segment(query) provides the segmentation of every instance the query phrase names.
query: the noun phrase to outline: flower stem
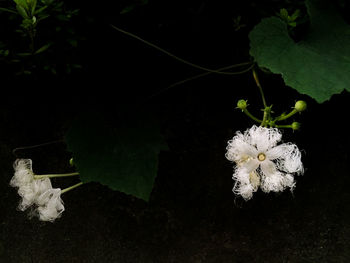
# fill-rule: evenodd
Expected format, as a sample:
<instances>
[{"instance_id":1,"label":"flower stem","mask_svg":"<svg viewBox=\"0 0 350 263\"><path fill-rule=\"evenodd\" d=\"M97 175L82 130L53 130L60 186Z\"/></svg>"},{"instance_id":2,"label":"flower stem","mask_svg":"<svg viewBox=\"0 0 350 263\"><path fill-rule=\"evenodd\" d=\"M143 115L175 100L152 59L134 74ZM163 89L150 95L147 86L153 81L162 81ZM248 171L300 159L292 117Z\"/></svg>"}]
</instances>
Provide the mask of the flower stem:
<instances>
[{"instance_id":1,"label":"flower stem","mask_svg":"<svg viewBox=\"0 0 350 263\"><path fill-rule=\"evenodd\" d=\"M282 115L276 118L275 121L280 121L285 120L289 118L298 112L298 110L294 109L292 111L285 115Z\"/></svg>"},{"instance_id":2,"label":"flower stem","mask_svg":"<svg viewBox=\"0 0 350 263\"><path fill-rule=\"evenodd\" d=\"M64 142L64 140L60 139L62 140L56 140L44 143L28 146L20 147L18 147L12 150L12 153L16 155L16 153L17 151L31 149L45 146L53 144L60 143Z\"/></svg>"},{"instance_id":3,"label":"flower stem","mask_svg":"<svg viewBox=\"0 0 350 263\"><path fill-rule=\"evenodd\" d=\"M61 177L66 177L78 175L80 174L78 172L74 172L74 173L57 174L52 174L38 175L34 175L34 179L52 178Z\"/></svg>"},{"instance_id":4,"label":"flower stem","mask_svg":"<svg viewBox=\"0 0 350 263\"><path fill-rule=\"evenodd\" d=\"M276 128L292 128L292 125L275 125Z\"/></svg>"},{"instance_id":5,"label":"flower stem","mask_svg":"<svg viewBox=\"0 0 350 263\"><path fill-rule=\"evenodd\" d=\"M258 78L257 74L254 68L252 71L253 72L253 76L257 86L258 86L262 99L264 107L265 108L267 108L267 105L263 90Z\"/></svg>"},{"instance_id":6,"label":"flower stem","mask_svg":"<svg viewBox=\"0 0 350 263\"><path fill-rule=\"evenodd\" d=\"M140 37L129 32L119 28L113 25L111 25L111 27L120 32L131 37L140 41L149 46L154 48L163 53L183 63L195 68L205 71L213 73L231 75L235 75L239 73L233 72L229 72L217 70L215 70L200 66L196 64L192 63L177 56L163 49L156 45L145 40ZM234 65L231 65L232 68L236 66L239 67L246 64L252 64L252 62L248 62L246 63L242 63Z\"/></svg>"},{"instance_id":7,"label":"flower stem","mask_svg":"<svg viewBox=\"0 0 350 263\"><path fill-rule=\"evenodd\" d=\"M64 189L61 191L61 194L65 193L78 187L83 184L83 182L79 182L81 183L78 183L74 185Z\"/></svg>"},{"instance_id":8,"label":"flower stem","mask_svg":"<svg viewBox=\"0 0 350 263\"><path fill-rule=\"evenodd\" d=\"M163 93L176 86L181 85L189 81L190 81L203 77L207 76L214 73L215 72L206 72L199 74L174 83L167 87L158 91L147 98L150 99ZM250 62L244 62L246 63L237 64L224 67L214 70L217 71L221 71L228 70L230 69L238 66L249 65ZM237 74L242 74L247 72L251 70L254 65L255 64L251 64L248 68L241 71L236 72L232 72L232 75Z\"/></svg>"},{"instance_id":9,"label":"flower stem","mask_svg":"<svg viewBox=\"0 0 350 263\"><path fill-rule=\"evenodd\" d=\"M264 111L263 120L261 124L262 127L267 127L268 123L269 124L271 120L271 110L272 106L266 106L263 111Z\"/></svg>"},{"instance_id":10,"label":"flower stem","mask_svg":"<svg viewBox=\"0 0 350 263\"><path fill-rule=\"evenodd\" d=\"M257 118L253 115L245 108L244 110L243 108L243 112L249 117L253 120L259 123L262 123L263 121Z\"/></svg>"}]
</instances>

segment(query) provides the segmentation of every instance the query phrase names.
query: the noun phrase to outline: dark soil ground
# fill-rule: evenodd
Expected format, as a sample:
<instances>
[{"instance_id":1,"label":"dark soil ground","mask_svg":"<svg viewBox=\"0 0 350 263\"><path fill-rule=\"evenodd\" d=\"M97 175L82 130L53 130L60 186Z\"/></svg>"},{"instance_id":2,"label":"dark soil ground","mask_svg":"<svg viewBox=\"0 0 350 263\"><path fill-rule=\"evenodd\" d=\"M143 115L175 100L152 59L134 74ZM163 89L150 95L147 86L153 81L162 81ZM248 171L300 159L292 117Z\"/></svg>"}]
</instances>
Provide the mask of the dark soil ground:
<instances>
[{"instance_id":1,"label":"dark soil ground","mask_svg":"<svg viewBox=\"0 0 350 263\"><path fill-rule=\"evenodd\" d=\"M349 131L347 127L350 97L348 93L333 96L331 100L321 105L283 85L279 76L260 74L268 102L274 104L274 111L289 110L298 98L308 101L308 111L294 118L303 124L301 131L295 132L284 130L283 139L297 144L303 151L304 175L296 178L297 185L293 193L289 192L264 194L259 190L248 203L233 194L233 166L224 156L227 142L239 130L243 131L253 124L235 108L236 100L243 98L248 99L253 111L258 114L261 104L258 91L250 73L232 77L212 75L182 85L149 99L156 91L182 79L199 73L123 37L109 37L113 31L92 29L98 38L82 47L88 70L66 82L57 83L40 81L23 84L15 82L5 87L12 90L9 95L2 95L0 109L0 262L9 263L83 262L158 263L173 263L320 262L350 262L350 176ZM56 173L73 171L68 162L71 156L63 141L41 147L11 152L14 148L62 139L75 115L83 110L110 111L121 102L137 103L136 109L150 108L158 119L170 150L160 152L158 173L149 203L115 191L96 183L88 183L62 196L66 209L61 218L52 223L42 222L16 209L19 201L16 191L8 185L13 173L12 163L17 158L32 158L36 173ZM198 62L209 61L215 69L223 64L247 61L247 34L249 26L222 46L228 34L221 35L227 28L215 31L215 27L206 35L210 22L220 15L204 4L205 19L195 19L202 27L180 31L187 26L176 25L172 16L154 32L148 31L146 36L175 51L179 44L183 56ZM54 186L64 188L76 183L78 179L53 180ZM115 43L120 43L114 55L109 53ZM146 19L145 29L155 21ZM211 10L217 15L213 18L209 16ZM111 67L111 61L116 63L117 67ZM243 14L248 14L248 10L242 9ZM183 33L183 39L175 38ZM95 50L88 52L96 43ZM228 47L235 42L237 46ZM134 23L130 30L138 25Z\"/></svg>"}]
</instances>

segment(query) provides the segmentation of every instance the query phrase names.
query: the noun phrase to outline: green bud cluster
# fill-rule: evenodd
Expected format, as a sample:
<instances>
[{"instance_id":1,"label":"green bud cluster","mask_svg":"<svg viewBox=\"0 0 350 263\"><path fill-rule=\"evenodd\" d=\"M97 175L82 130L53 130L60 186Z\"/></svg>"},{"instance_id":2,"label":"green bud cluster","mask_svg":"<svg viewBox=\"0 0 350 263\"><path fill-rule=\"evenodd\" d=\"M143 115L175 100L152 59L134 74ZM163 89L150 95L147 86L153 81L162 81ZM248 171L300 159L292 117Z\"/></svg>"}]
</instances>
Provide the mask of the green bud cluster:
<instances>
[{"instance_id":1,"label":"green bud cluster","mask_svg":"<svg viewBox=\"0 0 350 263\"><path fill-rule=\"evenodd\" d=\"M261 126L268 127L287 128L291 128L293 131L300 130L301 124L302 123L296 122L292 122L292 124L288 125L280 125L276 123L282 121L283 121L291 117L297 113L301 113L307 109L307 104L306 102L302 100L298 100L295 104L291 111L288 113L283 113L277 117L272 117L273 111L271 110L272 106L267 106L262 110L264 113L263 120L261 120L257 118L250 113L247 108L248 107L247 100L242 99L237 102L237 108L241 110L249 117L255 121L260 123Z\"/></svg>"}]
</instances>

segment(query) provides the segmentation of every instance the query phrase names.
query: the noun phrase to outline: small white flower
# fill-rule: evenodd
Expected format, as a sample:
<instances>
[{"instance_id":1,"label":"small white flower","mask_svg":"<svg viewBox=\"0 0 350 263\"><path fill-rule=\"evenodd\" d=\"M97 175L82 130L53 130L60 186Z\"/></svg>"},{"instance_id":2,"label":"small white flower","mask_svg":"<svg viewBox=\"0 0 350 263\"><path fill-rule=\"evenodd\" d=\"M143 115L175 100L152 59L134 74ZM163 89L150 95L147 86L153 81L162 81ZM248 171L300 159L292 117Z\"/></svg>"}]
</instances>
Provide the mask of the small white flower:
<instances>
[{"instance_id":1,"label":"small white flower","mask_svg":"<svg viewBox=\"0 0 350 263\"><path fill-rule=\"evenodd\" d=\"M21 212L25 210L32 205L33 205L37 197L47 190L52 188L50 178L35 179L34 177L35 175L32 168L32 159L17 159L14 163L13 167L15 172L9 184L14 187L18 187L18 193L22 198L22 199L18 207Z\"/></svg>"},{"instance_id":2,"label":"small white flower","mask_svg":"<svg viewBox=\"0 0 350 263\"><path fill-rule=\"evenodd\" d=\"M32 168L32 160L30 159L17 159L14 163L13 167L14 167L15 172L9 184L13 187L20 187L25 185L33 181L34 179L34 174Z\"/></svg>"},{"instance_id":3,"label":"small white flower","mask_svg":"<svg viewBox=\"0 0 350 263\"><path fill-rule=\"evenodd\" d=\"M22 211L26 210L29 206L35 205L36 207L34 214L38 215L40 220L53 222L56 218L60 217L64 209L63 202L60 197L61 193L61 189L57 188L57 189L52 188L50 179L46 177L38 179L35 178L35 175L32 169L32 160L28 159L17 159L14 163L14 167L15 173L10 182L10 185L14 187L18 187L18 193L22 198L18 208Z\"/></svg>"},{"instance_id":4,"label":"small white flower","mask_svg":"<svg viewBox=\"0 0 350 263\"><path fill-rule=\"evenodd\" d=\"M228 142L226 157L227 159L236 163L235 171L232 178L236 181L233 190L234 193L240 195L246 200L250 199L255 191L260 187L264 192L268 192L272 191L277 192L282 191L288 187L292 189L295 185L293 174L303 174L303 166L301 160L301 154L298 148L295 144L287 143L277 145L280 141L282 136L279 130L275 128L267 128L255 125L243 133L237 132L233 139Z\"/></svg>"},{"instance_id":5,"label":"small white flower","mask_svg":"<svg viewBox=\"0 0 350 263\"><path fill-rule=\"evenodd\" d=\"M18 194L22 197L22 201L20 203L18 208L22 211L26 210L28 207L34 204L36 199L43 193L49 189L53 189L52 188L51 182L49 178L45 178L41 179L36 179L29 183L25 185L20 186L18 190Z\"/></svg>"},{"instance_id":6,"label":"small white flower","mask_svg":"<svg viewBox=\"0 0 350 263\"><path fill-rule=\"evenodd\" d=\"M41 194L36 200L36 204L38 205L37 211L39 215L39 219L42 221L48 221L52 222L56 219L59 218L65 209L63 205L63 202L60 196L61 196L61 189L57 188L58 189L50 189Z\"/></svg>"}]
</instances>

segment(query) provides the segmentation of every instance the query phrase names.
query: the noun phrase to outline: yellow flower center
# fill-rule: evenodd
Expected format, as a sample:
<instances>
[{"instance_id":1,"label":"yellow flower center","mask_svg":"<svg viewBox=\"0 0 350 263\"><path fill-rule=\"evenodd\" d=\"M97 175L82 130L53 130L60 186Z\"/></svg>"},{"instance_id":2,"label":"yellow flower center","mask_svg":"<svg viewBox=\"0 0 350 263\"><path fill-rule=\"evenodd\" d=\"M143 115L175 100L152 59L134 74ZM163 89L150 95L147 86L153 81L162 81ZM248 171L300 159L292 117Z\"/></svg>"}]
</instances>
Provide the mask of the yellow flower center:
<instances>
[{"instance_id":1,"label":"yellow flower center","mask_svg":"<svg viewBox=\"0 0 350 263\"><path fill-rule=\"evenodd\" d=\"M266 159L266 155L263 153L259 153L257 157L259 161L264 161Z\"/></svg>"}]
</instances>

